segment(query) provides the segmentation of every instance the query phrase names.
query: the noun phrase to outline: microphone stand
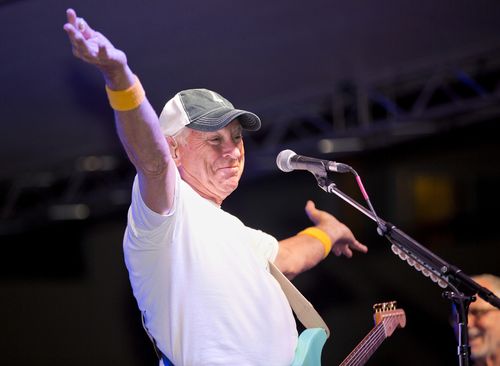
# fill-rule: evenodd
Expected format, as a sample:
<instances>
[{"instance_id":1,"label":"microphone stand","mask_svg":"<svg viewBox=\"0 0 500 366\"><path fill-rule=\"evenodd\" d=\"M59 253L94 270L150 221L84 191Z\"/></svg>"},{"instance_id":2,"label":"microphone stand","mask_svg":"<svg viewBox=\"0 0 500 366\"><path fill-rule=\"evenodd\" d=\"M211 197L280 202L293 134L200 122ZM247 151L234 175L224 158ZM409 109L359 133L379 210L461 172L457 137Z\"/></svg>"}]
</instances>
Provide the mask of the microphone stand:
<instances>
[{"instance_id":1,"label":"microphone stand","mask_svg":"<svg viewBox=\"0 0 500 366\"><path fill-rule=\"evenodd\" d=\"M327 173L316 171L314 175L320 188L329 193L333 193L377 223L377 233L387 238L392 245L391 250L410 265L444 289L448 288L452 291L444 291L443 296L453 302L456 306L458 318L458 343L457 352L460 366L469 366L470 349L467 328L469 303L476 300L475 294L496 307L500 309L500 299L489 290L479 285L457 267L450 264L423 246L392 224L382 219L337 188L335 184L327 177Z\"/></svg>"}]
</instances>

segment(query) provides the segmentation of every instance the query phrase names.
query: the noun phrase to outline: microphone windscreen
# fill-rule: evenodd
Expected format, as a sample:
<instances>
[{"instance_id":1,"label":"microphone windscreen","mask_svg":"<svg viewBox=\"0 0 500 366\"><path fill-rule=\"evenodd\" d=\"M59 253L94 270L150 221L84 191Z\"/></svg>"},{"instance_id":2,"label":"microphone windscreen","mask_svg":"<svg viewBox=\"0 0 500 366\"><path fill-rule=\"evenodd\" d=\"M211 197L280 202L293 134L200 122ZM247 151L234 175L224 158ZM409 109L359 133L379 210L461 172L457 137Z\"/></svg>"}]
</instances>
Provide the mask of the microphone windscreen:
<instances>
[{"instance_id":1,"label":"microphone windscreen","mask_svg":"<svg viewBox=\"0 0 500 366\"><path fill-rule=\"evenodd\" d=\"M279 169L284 172L289 172L293 170L290 163L290 159L297 154L293 151L288 149L284 150L279 153L276 159L276 163Z\"/></svg>"}]
</instances>

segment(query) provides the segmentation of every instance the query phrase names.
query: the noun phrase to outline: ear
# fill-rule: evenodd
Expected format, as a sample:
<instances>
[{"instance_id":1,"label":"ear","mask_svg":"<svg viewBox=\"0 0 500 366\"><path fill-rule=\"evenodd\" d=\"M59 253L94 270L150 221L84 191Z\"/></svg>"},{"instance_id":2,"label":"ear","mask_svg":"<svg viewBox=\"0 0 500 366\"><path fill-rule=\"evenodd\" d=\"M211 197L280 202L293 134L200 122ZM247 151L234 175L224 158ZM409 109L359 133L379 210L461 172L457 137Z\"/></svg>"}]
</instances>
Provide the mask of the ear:
<instances>
[{"instance_id":1,"label":"ear","mask_svg":"<svg viewBox=\"0 0 500 366\"><path fill-rule=\"evenodd\" d=\"M179 151L179 146L176 140L171 136L166 136L166 138L170 151L172 157L177 166L181 165L180 164Z\"/></svg>"}]
</instances>

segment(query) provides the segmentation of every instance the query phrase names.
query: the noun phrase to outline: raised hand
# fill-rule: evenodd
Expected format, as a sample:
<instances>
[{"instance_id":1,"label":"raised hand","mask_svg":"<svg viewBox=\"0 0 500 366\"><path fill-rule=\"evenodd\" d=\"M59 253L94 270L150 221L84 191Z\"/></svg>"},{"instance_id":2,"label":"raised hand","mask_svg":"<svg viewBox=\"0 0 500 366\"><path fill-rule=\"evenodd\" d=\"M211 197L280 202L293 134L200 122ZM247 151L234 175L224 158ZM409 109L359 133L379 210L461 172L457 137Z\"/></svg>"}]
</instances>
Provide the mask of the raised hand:
<instances>
[{"instance_id":1,"label":"raised hand","mask_svg":"<svg viewBox=\"0 0 500 366\"><path fill-rule=\"evenodd\" d=\"M332 249L331 249L336 256L344 255L351 258L353 254L352 250L359 251L365 253L369 250L367 247L356 240L353 234L349 228L338 220L332 215L327 212L320 210L316 208L314 202L309 200L306 205L305 210L310 220L319 228L326 232L330 237L332 241Z\"/></svg>"},{"instance_id":2,"label":"raised hand","mask_svg":"<svg viewBox=\"0 0 500 366\"><path fill-rule=\"evenodd\" d=\"M66 10L67 22L63 27L67 34L71 43L74 55L86 62L95 66L102 71L107 80L118 73L123 74L127 64L127 59L124 52L114 47L112 43L104 36L99 32L92 29L83 18L77 16L76 12L72 9Z\"/></svg>"}]
</instances>

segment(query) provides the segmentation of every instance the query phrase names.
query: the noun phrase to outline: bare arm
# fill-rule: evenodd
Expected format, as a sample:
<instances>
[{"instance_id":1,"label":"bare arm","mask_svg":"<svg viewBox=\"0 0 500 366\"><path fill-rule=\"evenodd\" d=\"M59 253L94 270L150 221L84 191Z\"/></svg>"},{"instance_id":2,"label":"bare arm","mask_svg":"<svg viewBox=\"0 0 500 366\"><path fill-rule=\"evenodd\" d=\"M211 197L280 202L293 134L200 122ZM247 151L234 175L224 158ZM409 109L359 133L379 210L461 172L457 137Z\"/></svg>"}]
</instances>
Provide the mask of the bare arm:
<instances>
[{"instance_id":1,"label":"bare arm","mask_svg":"<svg viewBox=\"0 0 500 366\"><path fill-rule=\"evenodd\" d=\"M323 259L325 254L325 248L318 239L307 235L296 235L279 242L279 251L275 263L278 268L289 278L293 278L298 274L313 267ZM329 213L317 209L312 201L308 201L305 208L307 214L315 226L327 233L332 242L332 250L336 256L344 255L351 258L354 250L366 253L368 248L356 240L350 229Z\"/></svg>"},{"instance_id":2,"label":"bare arm","mask_svg":"<svg viewBox=\"0 0 500 366\"><path fill-rule=\"evenodd\" d=\"M147 206L154 211L161 214L166 213L170 208L173 202L175 171L175 164L171 157L167 142L159 129L158 117L146 98L137 108L126 112L115 111L115 119L117 131L121 142L130 160L136 168L139 178L141 194ZM109 88L113 90L124 90L134 84L135 77L128 65L126 56L124 52L115 48L109 40L100 33L90 28L85 21L77 16L74 10L67 9L67 23L63 26L72 45L75 57L79 58L100 70Z\"/></svg>"}]
</instances>

